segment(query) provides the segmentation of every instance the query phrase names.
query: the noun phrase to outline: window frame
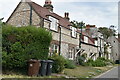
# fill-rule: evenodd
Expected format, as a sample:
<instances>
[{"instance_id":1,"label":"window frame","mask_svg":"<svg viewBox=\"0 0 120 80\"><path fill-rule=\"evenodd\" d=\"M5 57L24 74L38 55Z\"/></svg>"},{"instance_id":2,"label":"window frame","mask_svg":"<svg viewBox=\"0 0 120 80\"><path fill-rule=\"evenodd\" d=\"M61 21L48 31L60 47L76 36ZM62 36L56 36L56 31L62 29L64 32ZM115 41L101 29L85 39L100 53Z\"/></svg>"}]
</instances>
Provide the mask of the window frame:
<instances>
[{"instance_id":1,"label":"window frame","mask_svg":"<svg viewBox=\"0 0 120 80\"><path fill-rule=\"evenodd\" d=\"M49 16L50 24L50 30L57 31L58 31L58 25L59 27L58 22L59 22L58 19L55 18L51 16ZM54 25L54 26L53 27L53 25Z\"/></svg>"},{"instance_id":2,"label":"window frame","mask_svg":"<svg viewBox=\"0 0 120 80\"><path fill-rule=\"evenodd\" d=\"M68 58L69 60L73 60L74 58L74 56L75 48L70 48L68 52Z\"/></svg>"},{"instance_id":3,"label":"window frame","mask_svg":"<svg viewBox=\"0 0 120 80\"><path fill-rule=\"evenodd\" d=\"M51 44L50 48L51 50L51 55L55 53L60 53L59 52L59 45L55 44ZM55 52L55 51L56 51L57 52Z\"/></svg>"},{"instance_id":4,"label":"window frame","mask_svg":"<svg viewBox=\"0 0 120 80\"><path fill-rule=\"evenodd\" d=\"M71 26L70 29L71 27L71 37L76 38L77 38L77 29L76 28Z\"/></svg>"},{"instance_id":5,"label":"window frame","mask_svg":"<svg viewBox=\"0 0 120 80\"><path fill-rule=\"evenodd\" d=\"M88 43L89 39L87 36L84 36L84 42L87 43Z\"/></svg>"}]
</instances>

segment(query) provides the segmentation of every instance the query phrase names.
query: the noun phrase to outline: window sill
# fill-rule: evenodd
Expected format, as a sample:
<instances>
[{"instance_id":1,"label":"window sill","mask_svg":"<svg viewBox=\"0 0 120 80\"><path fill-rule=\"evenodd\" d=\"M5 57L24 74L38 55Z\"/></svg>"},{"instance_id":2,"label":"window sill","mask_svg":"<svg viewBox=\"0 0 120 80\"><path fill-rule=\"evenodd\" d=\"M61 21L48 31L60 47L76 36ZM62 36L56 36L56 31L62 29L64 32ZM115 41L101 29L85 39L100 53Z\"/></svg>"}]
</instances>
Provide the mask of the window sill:
<instances>
[{"instance_id":1,"label":"window sill","mask_svg":"<svg viewBox=\"0 0 120 80\"><path fill-rule=\"evenodd\" d=\"M54 30L50 29L50 31L52 31L58 33L58 30Z\"/></svg>"},{"instance_id":2,"label":"window sill","mask_svg":"<svg viewBox=\"0 0 120 80\"><path fill-rule=\"evenodd\" d=\"M77 39L77 37L70 36L73 37L71 38Z\"/></svg>"}]
</instances>

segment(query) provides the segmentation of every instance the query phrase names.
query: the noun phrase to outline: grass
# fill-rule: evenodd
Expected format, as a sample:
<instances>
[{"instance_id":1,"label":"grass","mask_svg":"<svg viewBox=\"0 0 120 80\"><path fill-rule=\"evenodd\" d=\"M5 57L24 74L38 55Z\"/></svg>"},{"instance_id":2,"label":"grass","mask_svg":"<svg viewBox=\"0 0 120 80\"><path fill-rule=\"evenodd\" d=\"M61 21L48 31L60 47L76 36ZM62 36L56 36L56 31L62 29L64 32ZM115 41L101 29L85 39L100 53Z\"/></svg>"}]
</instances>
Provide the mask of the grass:
<instances>
[{"instance_id":1,"label":"grass","mask_svg":"<svg viewBox=\"0 0 120 80\"><path fill-rule=\"evenodd\" d=\"M43 76L45 77L39 76L34 76L30 77L32 76L19 75L2 75L2 78L58 78L54 76Z\"/></svg>"},{"instance_id":2,"label":"grass","mask_svg":"<svg viewBox=\"0 0 120 80\"><path fill-rule=\"evenodd\" d=\"M112 67L107 66L103 67L90 67L82 66L78 66L74 69L66 69L64 70L64 74L68 75L67 76L81 78L91 78L95 76L99 75L104 72L112 68Z\"/></svg>"},{"instance_id":3,"label":"grass","mask_svg":"<svg viewBox=\"0 0 120 80\"><path fill-rule=\"evenodd\" d=\"M101 67L96 67L82 66L78 66L74 69L65 69L62 74L72 78L74 77L79 78L92 78L98 75L99 75L104 72L114 67L115 66L117 66L119 65L115 65L113 66L109 66ZM32 76L28 76L24 73L25 74L22 74L16 71L15 72L11 71L9 71L5 73L9 73L7 74L0 75L0 79L1 77L4 78L29 78L27 79L32 78L38 78L36 79L41 78L66 78L63 76L54 76L56 75L48 76L43 76L45 77L39 76L34 76L30 77ZM57 75L59 75L58 73Z\"/></svg>"}]
</instances>

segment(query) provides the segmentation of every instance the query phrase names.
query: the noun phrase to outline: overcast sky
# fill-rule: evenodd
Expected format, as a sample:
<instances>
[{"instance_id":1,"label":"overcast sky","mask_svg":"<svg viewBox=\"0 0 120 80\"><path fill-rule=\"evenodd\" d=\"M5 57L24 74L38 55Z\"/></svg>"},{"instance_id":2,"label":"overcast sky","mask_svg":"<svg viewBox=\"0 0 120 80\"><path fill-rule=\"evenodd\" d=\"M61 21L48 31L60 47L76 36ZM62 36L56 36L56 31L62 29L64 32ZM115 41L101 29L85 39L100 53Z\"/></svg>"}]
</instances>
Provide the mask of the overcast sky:
<instances>
[{"instance_id":1,"label":"overcast sky","mask_svg":"<svg viewBox=\"0 0 120 80\"><path fill-rule=\"evenodd\" d=\"M54 12L62 16L64 16L64 12L69 12L69 16L71 21L73 20L82 21L86 23L87 24L96 25L98 27L110 27L108 26L113 25L118 26L118 1L120 0L52 0L52 3L54 7ZM6 21L13 11L18 4L21 0L0 0L0 18L3 17L4 17L4 20L2 21ZM43 6L45 0L31 0Z\"/></svg>"}]
</instances>

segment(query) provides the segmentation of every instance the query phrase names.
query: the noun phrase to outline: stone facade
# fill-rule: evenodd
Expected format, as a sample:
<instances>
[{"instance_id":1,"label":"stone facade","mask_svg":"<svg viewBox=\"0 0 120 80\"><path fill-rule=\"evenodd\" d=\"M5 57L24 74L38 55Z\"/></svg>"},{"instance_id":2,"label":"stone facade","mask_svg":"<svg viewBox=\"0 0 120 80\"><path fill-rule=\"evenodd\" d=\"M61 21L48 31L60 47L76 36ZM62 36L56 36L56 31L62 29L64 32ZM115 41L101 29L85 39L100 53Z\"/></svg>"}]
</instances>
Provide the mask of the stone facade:
<instances>
[{"instance_id":1,"label":"stone facade","mask_svg":"<svg viewBox=\"0 0 120 80\"><path fill-rule=\"evenodd\" d=\"M23 2L19 4L16 9L13 13L12 16L8 19L7 23L12 25L20 27L21 26L25 26L30 25L30 7L28 3ZM41 20L39 16L38 16L34 10L32 10L32 24L36 26L37 25L41 26L39 25L41 21Z\"/></svg>"},{"instance_id":2,"label":"stone facade","mask_svg":"<svg viewBox=\"0 0 120 80\"><path fill-rule=\"evenodd\" d=\"M110 48L112 49L111 51L112 55L111 53L111 59L112 57L113 61L119 60L119 54L120 56L119 49L119 42L115 36L112 36L108 38L108 42L110 43L112 47Z\"/></svg>"},{"instance_id":3,"label":"stone facade","mask_svg":"<svg viewBox=\"0 0 120 80\"><path fill-rule=\"evenodd\" d=\"M79 34L80 36L80 32L79 32L75 29L73 30L76 30L73 37L73 34L72 36L73 31L71 27L73 27L70 24L69 20L62 17L58 15L53 12L51 12L48 10L40 6L35 3L31 2L30 3L26 2L20 2L12 14L9 18L7 22L9 24L20 27L21 26L26 26L30 25L30 24L35 26L37 27L41 27L45 28L50 31L52 32L52 37L53 39L51 43L51 47L49 48L50 50L50 55L54 53L58 53L66 58L73 60L75 60L77 56L76 57L78 50L80 41L79 38L80 40ZM88 39L89 40L88 43L91 42L92 44L93 45L89 44L86 44L82 43L82 45L81 45L84 50L84 53L87 53L87 59L91 58L95 60L98 56L98 54L96 54L98 51L97 47L96 47L92 41ZM54 23L56 25L50 26ZM46 12L44 12L42 13L42 11L44 11ZM53 28L53 26L55 26L55 28ZM33 8L30 7L32 6ZM39 10L43 10L41 11ZM67 17L68 19L68 16ZM52 27L52 30L51 28Z\"/></svg>"},{"instance_id":4,"label":"stone facade","mask_svg":"<svg viewBox=\"0 0 120 80\"><path fill-rule=\"evenodd\" d=\"M82 43L81 47L82 45L82 47L85 51L84 50L83 54L87 54L87 59L86 57L87 60L91 58L95 60L96 60L99 55L98 56L98 51L97 46L92 45L88 44Z\"/></svg>"}]
</instances>

